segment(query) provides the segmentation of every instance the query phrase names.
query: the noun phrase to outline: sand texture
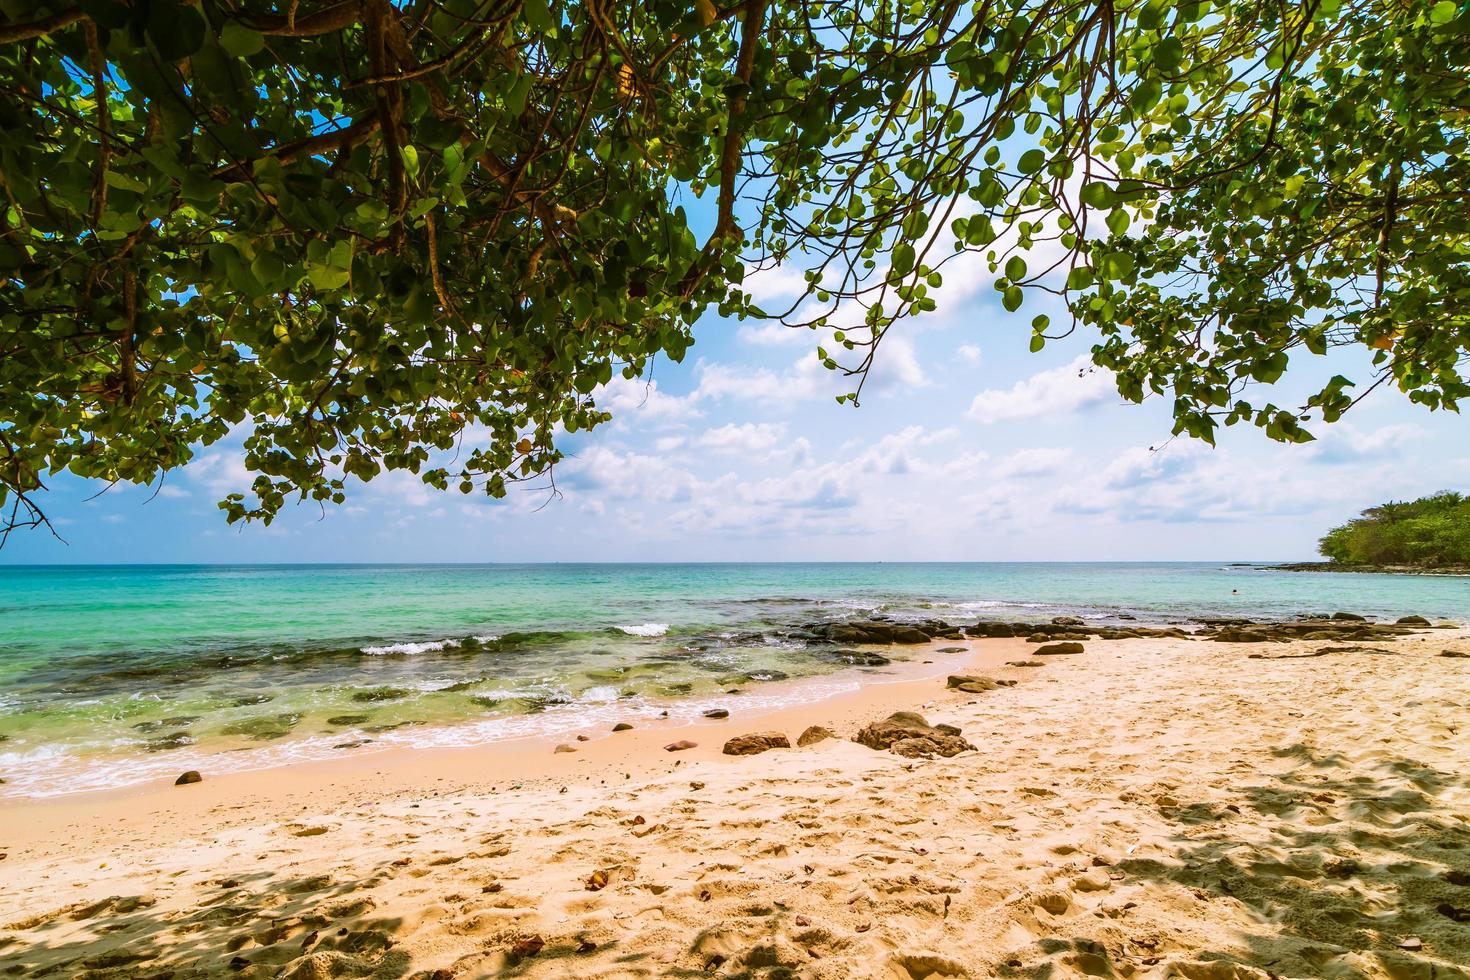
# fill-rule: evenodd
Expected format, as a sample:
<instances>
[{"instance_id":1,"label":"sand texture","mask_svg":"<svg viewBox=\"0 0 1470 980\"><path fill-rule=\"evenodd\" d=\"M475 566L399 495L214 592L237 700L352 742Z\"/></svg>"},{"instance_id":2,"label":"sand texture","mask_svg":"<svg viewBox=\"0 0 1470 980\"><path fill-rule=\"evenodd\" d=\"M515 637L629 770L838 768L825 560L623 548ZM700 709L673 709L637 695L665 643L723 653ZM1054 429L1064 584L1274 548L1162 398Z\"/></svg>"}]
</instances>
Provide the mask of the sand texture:
<instances>
[{"instance_id":1,"label":"sand texture","mask_svg":"<svg viewBox=\"0 0 1470 980\"><path fill-rule=\"evenodd\" d=\"M1147 639L1087 642L1085 652L1011 668L1029 649L1023 641L978 640L959 658L972 674L1017 682L974 693L948 689L942 676L875 685L860 696L758 717L733 717L706 727L602 733L559 754L549 745L384 755L332 767L306 766L98 798L6 806L0 820L0 976L105 978L795 977L806 978L1090 977L1470 979L1470 660L1438 656L1443 649L1470 650L1465 631L1437 630L1315 657L1323 642L1248 643ZM957 728L975 748L949 758L908 758L851 742L860 726L901 708ZM748 732L783 732L793 745L807 724L827 724L839 738L737 758L718 753L724 738ZM661 748L682 737L700 744L683 754Z\"/></svg>"}]
</instances>

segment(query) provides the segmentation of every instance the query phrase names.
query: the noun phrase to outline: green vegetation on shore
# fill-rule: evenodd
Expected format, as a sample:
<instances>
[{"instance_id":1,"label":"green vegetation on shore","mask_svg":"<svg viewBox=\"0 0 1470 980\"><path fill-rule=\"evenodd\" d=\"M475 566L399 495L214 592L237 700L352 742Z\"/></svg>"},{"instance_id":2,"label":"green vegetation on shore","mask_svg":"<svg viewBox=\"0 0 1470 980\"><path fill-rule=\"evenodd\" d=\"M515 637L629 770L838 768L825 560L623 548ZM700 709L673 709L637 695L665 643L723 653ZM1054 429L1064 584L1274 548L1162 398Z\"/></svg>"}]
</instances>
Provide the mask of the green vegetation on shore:
<instances>
[{"instance_id":1,"label":"green vegetation on shore","mask_svg":"<svg viewBox=\"0 0 1470 980\"><path fill-rule=\"evenodd\" d=\"M1409 565L1433 567L1452 565L1470 565L1470 497L1455 492L1445 491L1409 502L1391 502L1364 510L1360 516L1328 532L1319 542L1320 553L1335 563L1350 565Z\"/></svg>"}]
</instances>

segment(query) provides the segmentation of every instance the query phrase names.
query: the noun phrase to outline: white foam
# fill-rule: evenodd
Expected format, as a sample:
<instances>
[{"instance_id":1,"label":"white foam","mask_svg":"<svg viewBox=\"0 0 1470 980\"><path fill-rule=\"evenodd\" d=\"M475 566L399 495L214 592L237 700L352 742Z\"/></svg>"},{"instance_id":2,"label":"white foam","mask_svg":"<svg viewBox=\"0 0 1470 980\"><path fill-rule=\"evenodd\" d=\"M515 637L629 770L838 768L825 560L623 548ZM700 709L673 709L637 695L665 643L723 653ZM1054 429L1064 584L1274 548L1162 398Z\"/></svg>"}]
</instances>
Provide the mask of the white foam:
<instances>
[{"instance_id":1,"label":"white foam","mask_svg":"<svg viewBox=\"0 0 1470 980\"><path fill-rule=\"evenodd\" d=\"M393 655L397 654L410 655L441 650L459 645L457 641L446 640L419 642L407 642L378 646L366 646L361 648L362 653L370 655Z\"/></svg>"},{"instance_id":2,"label":"white foam","mask_svg":"<svg viewBox=\"0 0 1470 980\"><path fill-rule=\"evenodd\" d=\"M621 625L616 628L622 632L631 635L645 637L653 637L665 635L669 628L669 624L663 623L645 623L632 626Z\"/></svg>"}]
</instances>

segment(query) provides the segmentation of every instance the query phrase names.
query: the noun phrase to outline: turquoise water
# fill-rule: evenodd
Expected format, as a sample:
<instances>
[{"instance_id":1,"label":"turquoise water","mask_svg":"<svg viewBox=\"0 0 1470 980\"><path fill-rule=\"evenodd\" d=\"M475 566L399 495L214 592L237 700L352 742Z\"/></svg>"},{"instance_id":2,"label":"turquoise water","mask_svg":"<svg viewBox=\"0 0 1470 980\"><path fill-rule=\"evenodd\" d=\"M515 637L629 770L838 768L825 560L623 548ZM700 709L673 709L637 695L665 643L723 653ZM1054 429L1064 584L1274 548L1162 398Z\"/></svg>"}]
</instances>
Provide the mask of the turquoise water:
<instances>
[{"instance_id":1,"label":"turquoise water","mask_svg":"<svg viewBox=\"0 0 1470 980\"><path fill-rule=\"evenodd\" d=\"M570 728L643 711L696 712L704 700L738 689L754 703L770 701L768 681L817 676L861 682L850 655L787 635L802 624L854 617L1043 620L1059 614L1172 623L1222 615L1274 618L1345 609L1372 615L1470 619L1470 579L1297 573L1196 562L1192 564L812 564L369 566L0 566L0 779L0 795L25 795L115 785L197 766L265 766L371 744L461 744Z\"/></svg>"}]
</instances>

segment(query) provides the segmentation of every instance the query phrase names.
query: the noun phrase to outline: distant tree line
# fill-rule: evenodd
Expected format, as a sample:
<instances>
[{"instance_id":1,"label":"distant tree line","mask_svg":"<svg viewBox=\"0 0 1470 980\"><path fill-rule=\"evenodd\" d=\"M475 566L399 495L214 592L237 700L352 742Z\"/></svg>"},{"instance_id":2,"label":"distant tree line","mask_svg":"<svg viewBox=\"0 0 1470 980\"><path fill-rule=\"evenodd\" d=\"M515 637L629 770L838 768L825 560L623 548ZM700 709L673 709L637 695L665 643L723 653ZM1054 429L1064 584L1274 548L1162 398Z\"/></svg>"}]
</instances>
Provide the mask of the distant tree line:
<instances>
[{"instance_id":1,"label":"distant tree line","mask_svg":"<svg viewBox=\"0 0 1470 980\"><path fill-rule=\"evenodd\" d=\"M1333 561L1348 564L1410 564L1431 566L1453 564L1470 564L1470 497L1452 491L1444 491L1409 502L1391 502L1364 510L1360 516L1328 532L1318 544L1321 554Z\"/></svg>"}]
</instances>

